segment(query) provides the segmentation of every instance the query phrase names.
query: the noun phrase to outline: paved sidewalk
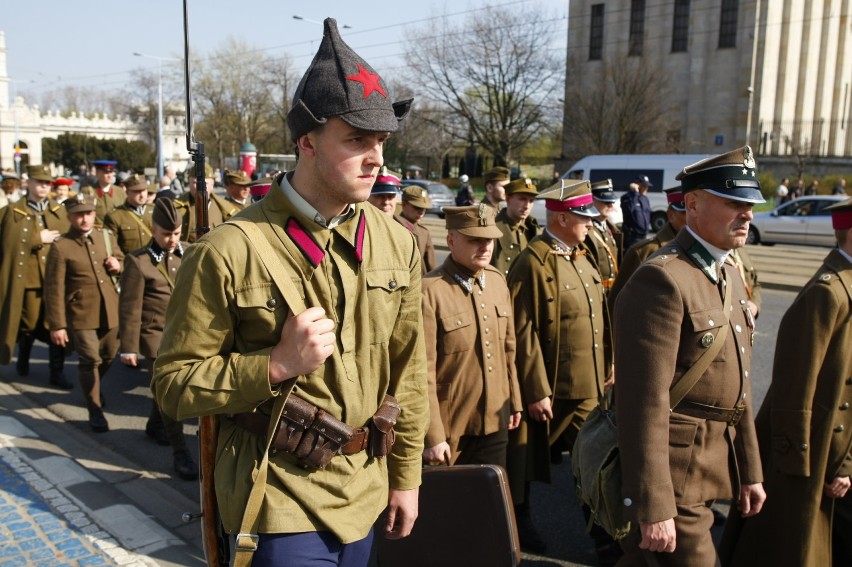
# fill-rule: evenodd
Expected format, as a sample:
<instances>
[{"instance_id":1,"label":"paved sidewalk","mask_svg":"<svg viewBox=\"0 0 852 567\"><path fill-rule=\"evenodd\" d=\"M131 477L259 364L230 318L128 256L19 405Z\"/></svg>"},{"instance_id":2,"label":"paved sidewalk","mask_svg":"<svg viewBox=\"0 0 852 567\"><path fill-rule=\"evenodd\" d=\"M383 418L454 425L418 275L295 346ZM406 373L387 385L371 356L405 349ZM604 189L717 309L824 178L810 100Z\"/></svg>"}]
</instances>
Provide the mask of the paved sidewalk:
<instances>
[{"instance_id":1,"label":"paved sidewalk","mask_svg":"<svg viewBox=\"0 0 852 567\"><path fill-rule=\"evenodd\" d=\"M0 382L0 538L0 567L118 565L135 567L165 565L204 565L203 556L196 546L187 542L198 525L182 526L179 511L192 511L194 506L163 483L117 459L113 453L98 446L96 440L61 422L47 410L33 406L10 385Z\"/></svg>"}]
</instances>

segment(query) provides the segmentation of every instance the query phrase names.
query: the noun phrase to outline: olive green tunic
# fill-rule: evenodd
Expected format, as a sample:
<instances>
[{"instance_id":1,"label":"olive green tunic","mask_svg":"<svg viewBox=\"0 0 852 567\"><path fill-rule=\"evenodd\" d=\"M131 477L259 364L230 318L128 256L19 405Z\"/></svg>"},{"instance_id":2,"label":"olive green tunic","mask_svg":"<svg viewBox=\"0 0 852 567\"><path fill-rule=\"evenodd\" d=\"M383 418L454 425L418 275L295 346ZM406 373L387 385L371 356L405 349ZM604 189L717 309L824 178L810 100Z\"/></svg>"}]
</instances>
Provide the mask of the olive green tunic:
<instances>
[{"instance_id":1,"label":"olive green tunic","mask_svg":"<svg viewBox=\"0 0 852 567\"><path fill-rule=\"evenodd\" d=\"M117 207L105 216L104 226L113 232L122 251L126 254L136 251L146 245L150 240L152 236L151 228L153 207L148 205L144 206L143 214L139 215L125 203Z\"/></svg>"},{"instance_id":2,"label":"olive green tunic","mask_svg":"<svg viewBox=\"0 0 852 567\"><path fill-rule=\"evenodd\" d=\"M504 208L496 214L495 223L504 235L500 238L495 240L494 250L492 255L491 264L507 277L512 263L512 262L538 233L540 228L536 219L531 216L518 223L513 223Z\"/></svg>"},{"instance_id":3,"label":"olive green tunic","mask_svg":"<svg viewBox=\"0 0 852 567\"><path fill-rule=\"evenodd\" d=\"M332 229L324 228L298 210L281 188L282 183L292 192L286 177L282 174L262 201L240 212L238 216L253 220L266 235L308 306L320 306L336 323L335 353L312 374L298 378L296 389L299 395L355 428L366 425L387 392L397 397L401 407L393 453L386 459L370 459L365 452L336 456L324 470L305 470L290 456L280 451L271 457L264 504L258 521L261 534L330 530L345 544L365 537L388 501L388 488L411 489L420 485L423 443L428 417L425 352L421 308L421 270L418 251L412 234L369 204L354 204L352 216ZM290 311L245 233L232 225L224 223L187 249L166 315L166 324L151 386L163 412L178 420L203 415L258 411L268 414L280 388L269 386L268 359ZM220 419L215 482L224 527L231 533L237 532L264 441L224 419Z\"/></svg>"}]
</instances>

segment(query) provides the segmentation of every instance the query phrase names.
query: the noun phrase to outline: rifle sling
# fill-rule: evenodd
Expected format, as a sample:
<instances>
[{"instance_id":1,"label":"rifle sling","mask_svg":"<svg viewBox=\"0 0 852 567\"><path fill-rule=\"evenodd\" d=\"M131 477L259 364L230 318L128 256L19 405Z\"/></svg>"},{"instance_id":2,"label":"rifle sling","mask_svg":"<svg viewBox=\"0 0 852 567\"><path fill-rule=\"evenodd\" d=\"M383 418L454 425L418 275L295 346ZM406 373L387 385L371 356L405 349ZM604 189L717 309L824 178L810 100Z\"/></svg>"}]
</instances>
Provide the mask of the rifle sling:
<instances>
[{"instance_id":1,"label":"rifle sling","mask_svg":"<svg viewBox=\"0 0 852 567\"><path fill-rule=\"evenodd\" d=\"M259 516L265 493L268 470L269 453L286 401L296 382L297 378L284 383L272 409L266 435L266 445L245 509L239 533L236 537L236 548L234 567L248 567L257 548L258 537L257 530ZM307 309L304 301L274 251L268 239L254 222L240 218L231 218L225 224L232 224L244 233L248 242L255 250L293 314L297 314Z\"/></svg>"}]
</instances>

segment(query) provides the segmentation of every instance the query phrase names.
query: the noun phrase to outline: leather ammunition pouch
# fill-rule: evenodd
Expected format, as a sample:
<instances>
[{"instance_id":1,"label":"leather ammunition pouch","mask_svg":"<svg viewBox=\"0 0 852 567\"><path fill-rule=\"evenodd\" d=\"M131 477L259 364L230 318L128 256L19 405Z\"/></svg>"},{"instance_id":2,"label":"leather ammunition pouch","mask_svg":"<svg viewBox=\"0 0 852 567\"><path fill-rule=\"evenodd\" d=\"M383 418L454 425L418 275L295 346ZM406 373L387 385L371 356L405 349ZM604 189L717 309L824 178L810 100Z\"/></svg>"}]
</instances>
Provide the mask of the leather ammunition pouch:
<instances>
[{"instance_id":1,"label":"leather ammunition pouch","mask_svg":"<svg viewBox=\"0 0 852 567\"><path fill-rule=\"evenodd\" d=\"M293 455L304 468L323 468L338 454L352 455L366 449L371 457L384 457L390 452L395 436L393 429L400 411L398 403L392 396L386 395L384 401L371 419L368 427L354 428L332 416L323 410L292 393L285 403L281 419L276 428L270 450L271 456L280 451ZM242 413L231 416L235 424L258 436L266 436L269 416L258 413Z\"/></svg>"}]
</instances>

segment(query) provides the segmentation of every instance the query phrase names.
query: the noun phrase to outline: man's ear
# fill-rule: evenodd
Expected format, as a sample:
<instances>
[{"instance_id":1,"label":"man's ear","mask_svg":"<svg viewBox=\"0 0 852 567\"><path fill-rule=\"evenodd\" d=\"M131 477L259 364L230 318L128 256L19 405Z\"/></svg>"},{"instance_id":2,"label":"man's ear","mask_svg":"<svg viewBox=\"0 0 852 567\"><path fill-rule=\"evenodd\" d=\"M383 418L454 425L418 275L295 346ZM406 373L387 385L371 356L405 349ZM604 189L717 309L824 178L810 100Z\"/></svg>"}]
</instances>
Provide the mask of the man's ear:
<instances>
[{"instance_id":1,"label":"man's ear","mask_svg":"<svg viewBox=\"0 0 852 567\"><path fill-rule=\"evenodd\" d=\"M315 156L315 151L314 140L310 132L298 137L296 143L297 148L300 155L303 155L313 157Z\"/></svg>"}]
</instances>

